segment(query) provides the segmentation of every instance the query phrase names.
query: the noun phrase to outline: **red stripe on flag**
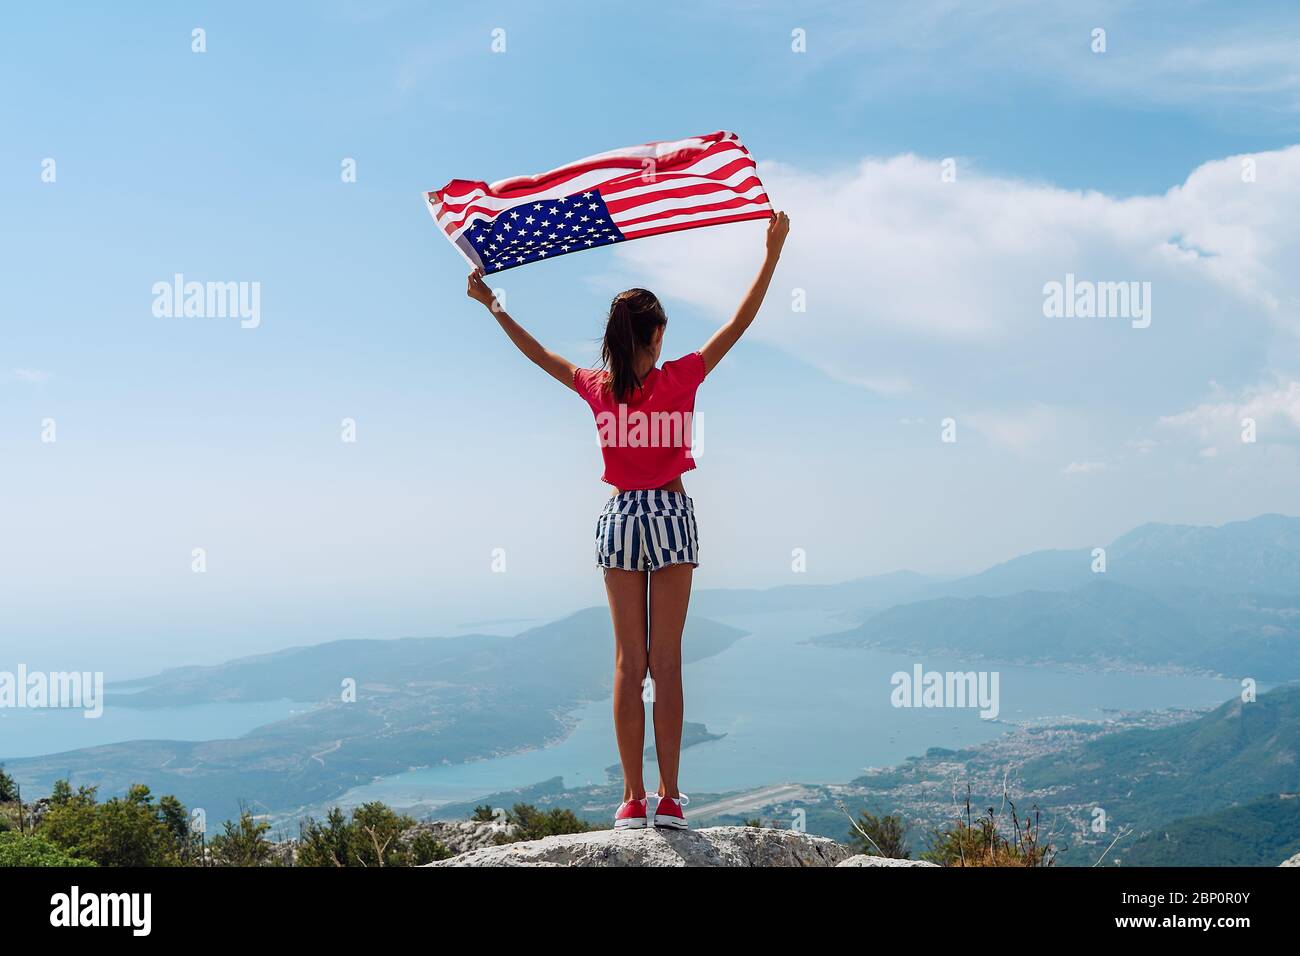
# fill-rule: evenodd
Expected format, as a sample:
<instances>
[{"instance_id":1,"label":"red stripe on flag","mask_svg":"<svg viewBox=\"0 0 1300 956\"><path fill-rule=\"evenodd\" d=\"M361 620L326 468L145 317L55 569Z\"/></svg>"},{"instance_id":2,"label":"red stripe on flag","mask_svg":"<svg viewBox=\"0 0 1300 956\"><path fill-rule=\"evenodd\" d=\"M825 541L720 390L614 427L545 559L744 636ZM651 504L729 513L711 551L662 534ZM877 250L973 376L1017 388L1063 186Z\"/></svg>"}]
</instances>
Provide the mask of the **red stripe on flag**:
<instances>
[{"instance_id":1,"label":"red stripe on flag","mask_svg":"<svg viewBox=\"0 0 1300 956\"><path fill-rule=\"evenodd\" d=\"M612 214L618 214L651 203L711 194L735 195L746 191L755 186L761 187L761 182L755 174L733 186L716 183L702 183L650 192L625 199L611 201L606 198L606 206Z\"/></svg>"},{"instance_id":2,"label":"red stripe on flag","mask_svg":"<svg viewBox=\"0 0 1300 956\"><path fill-rule=\"evenodd\" d=\"M615 219L615 223L626 235L628 226L632 228L657 220L686 215L692 215L716 211L723 211L749 205L768 202L765 193L751 198L736 197L725 201L688 206L677 207L647 216Z\"/></svg>"},{"instance_id":3,"label":"red stripe on flag","mask_svg":"<svg viewBox=\"0 0 1300 956\"><path fill-rule=\"evenodd\" d=\"M622 230L626 239L640 238L660 234L728 223L760 219L771 219L773 214L771 211L756 210L749 213L740 214L704 220L697 222L631 230Z\"/></svg>"},{"instance_id":4,"label":"red stripe on flag","mask_svg":"<svg viewBox=\"0 0 1300 956\"><path fill-rule=\"evenodd\" d=\"M535 194L552 190L587 172L604 169L617 169L642 170L647 157L607 155L589 159L537 175L514 177L489 185L480 181L454 180L434 194L451 209L456 210L458 205L443 198L449 192L463 194L477 187L484 189L489 196L507 200L526 201ZM719 139L729 134L716 133L699 138L711 144L704 147L695 146L687 147L654 159L656 168L671 170L688 163L694 163L719 151L737 148L738 144L734 139Z\"/></svg>"},{"instance_id":5,"label":"red stripe on flag","mask_svg":"<svg viewBox=\"0 0 1300 956\"><path fill-rule=\"evenodd\" d=\"M607 198L637 187L677 178L698 178L722 181L745 169L756 170L756 164L745 154L711 171L699 171L696 164L681 170L664 170L661 166L653 177L643 172L634 175L620 177L602 185L600 189L602 196Z\"/></svg>"}]
</instances>

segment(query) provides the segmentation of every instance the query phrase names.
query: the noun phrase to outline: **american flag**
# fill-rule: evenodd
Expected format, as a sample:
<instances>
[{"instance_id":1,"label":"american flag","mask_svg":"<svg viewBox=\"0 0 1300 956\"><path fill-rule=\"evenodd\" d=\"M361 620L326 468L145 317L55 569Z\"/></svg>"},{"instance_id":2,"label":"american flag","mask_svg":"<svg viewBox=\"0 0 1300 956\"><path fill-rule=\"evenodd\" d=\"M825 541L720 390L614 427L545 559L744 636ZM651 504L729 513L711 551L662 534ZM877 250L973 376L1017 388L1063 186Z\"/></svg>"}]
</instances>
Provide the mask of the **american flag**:
<instances>
[{"instance_id":1,"label":"american flag","mask_svg":"<svg viewBox=\"0 0 1300 956\"><path fill-rule=\"evenodd\" d=\"M772 217L772 208L750 155L734 133L721 131L701 136L616 149L574 162L540 175L516 177L495 182L452 180L444 188L424 194L432 216L471 267L489 274L539 260L652 235L731 222Z\"/></svg>"}]
</instances>

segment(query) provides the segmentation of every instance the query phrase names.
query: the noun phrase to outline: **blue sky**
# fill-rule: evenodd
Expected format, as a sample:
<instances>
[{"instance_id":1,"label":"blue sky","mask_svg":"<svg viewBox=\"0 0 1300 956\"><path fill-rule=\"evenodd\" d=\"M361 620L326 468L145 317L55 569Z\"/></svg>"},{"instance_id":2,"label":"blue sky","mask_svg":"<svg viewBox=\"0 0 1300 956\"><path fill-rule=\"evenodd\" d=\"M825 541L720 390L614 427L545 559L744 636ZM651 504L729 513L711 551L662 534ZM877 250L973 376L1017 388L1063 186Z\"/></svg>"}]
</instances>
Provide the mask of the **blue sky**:
<instances>
[{"instance_id":1,"label":"blue sky","mask_svg":"<svg viewBox=\"0 0 1300 956\"><path fill-rule=\"evenodd\" d=\"M700 392L708 445L687 485L701 511L702 587L838 580L905 567L957 574L1039 547L1097 545L1148 519L1211 524L1271 511L1300 513L1296 253L1300 127L1299 12L1283 4L864 4L446 5L361 3L81 6L10 11L0 41L6 149L0 155L6 305L0 317L0 604L7 608L0 658L131 672L340 637L441 633L466 623L545 616L603 600L589 541L603 492L589 411L514 353L488 316L463 297L463 266L424 212L419 193L449 180L527 174L621 145L732 128L760 162L772 197L795 222L790 246L759 324ZM761 255L761 226L745 224L661 238L515 270L500 280L516 318L574 361L591 362L609 296L633 283L659 290L671 314L666 353L696 349L739 298ZM1042 285L1069 272L1104 281L1152 281L1155 320L1143 331L1114 319L1051 321L1040 313ZM261 282L261 325L153 316L151 286L179 272L194 280ZM1242 446L1235 423L1247 413L1261 422L1259 442ZM957 445L938 442L941 418L958 421ZM791 289L807 290L808 313L790 313ZM1241 157L1257 159L1258 180L1241 184ZM809 553L805 577L789 570L794 547ZM357 420L358 442L340 442L341 419ZM208 551L207 573L191 573L192 548ZM507 573L491 573L491 549L506 549ZM942 184L938 164L951 156L958 180ZM356 159L357 182L340 181L343 159ZM206 30L207 52L191 52L193 28ZM791 51L793 29L806 30L807 53ZM505 29L506 52L490 51L492 29ZM1096 27L1106 29L1106 52L1089 49ZM40 441L45 418L56 421L57 442Z\"/></svg>"}]
</instances>

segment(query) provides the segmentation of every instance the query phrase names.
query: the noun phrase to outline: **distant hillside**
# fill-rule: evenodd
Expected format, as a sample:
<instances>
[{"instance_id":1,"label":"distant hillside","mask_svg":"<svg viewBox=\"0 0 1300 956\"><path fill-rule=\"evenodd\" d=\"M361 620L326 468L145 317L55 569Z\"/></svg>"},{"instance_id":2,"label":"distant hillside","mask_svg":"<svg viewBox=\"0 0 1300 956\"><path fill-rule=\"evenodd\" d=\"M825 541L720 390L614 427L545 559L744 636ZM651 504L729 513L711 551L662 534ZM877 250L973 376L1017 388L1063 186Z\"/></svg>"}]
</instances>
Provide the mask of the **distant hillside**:
<instances>
[{"instance_id":1,"label":"distant hillside","mask_svg":"<svg viewBox=\"0 0 1300 956\"><path fill-rule=\"evenodd\" d=\"M818 638L818 643L842 645L873 645L896 649L975 654L1014 661L1059 661L1075 663L1098 663L1112 658L1151 663L1168 661L1180 652L1179 639L1192 629L1192 623L1174 609L1147 594L1097 579L1083 588L1068 592L1030 591L1002 597L944 598L897 606L874 615L854 630Z\"/></svg>"},{"instance_id":2,"label":"distant hillside","mask_svg":"<svg viewBox=\"0 0 1300 956\"><path fill-rule=\"evenodd\" d=\"M373 777L444 762L453 763L542 745L568 732L568 713L583 702L606 698L611 692L612 639L607 609L593 608L513 637L422 638L391 641L343 641L229 662L220 666L172 670L144 682L145 689L112 705L167 706L218 700L259 700L289 698L317 702L318 708L256 729L238 739L195 742L159 740L119 743L39 757L5 760L6 768L29 793L47 793L56 779L102 787L102 796L124 792L128 785L146 780L156 792L173 793L186 805L202 807L217 820L237 816L242 800L261 813L322 803ZM694 615L687 624L683 649L687 662L715 655L743 636L743 631ZM356 701L342 700L343 680L356 681Z\"/></svg>"},{"instance_id":3,"label":"distant hillside","mask_svg":"<svg viewBox=\"0 0 1300 956\"><path fill-rule=\"evenodd\" d=\"M1107 562L1106 580L1155 593L1181 589L1202 589L1220 593L1256 593L1300 597L1300 518L1270 514L1217 527L1148 523L1108 543L1101 541L1083 548L1043 550L1020 555L975 574L953 578L902 571L827 585L789 585L768 589L721 589L698 591L692 598L693 606L708 614L747 613L786 610L872 611L907 602L928 599L1008 596L1026 591L1073 591L1094 580L1092 547L1105 546Z\"/></svg>"},{"instance_id":4,"label":"distant hillside","mask_svg":"<svg viewBox=\"0 0 1300 956\"><path fill-rule=\"evenodd\" d=\"M1135 838L1167 828L1175 821L1208 814L1283 793L1300 792L1300 686L1287 685L1260 696L1254 703L1231 700L1200 719L1160 730L1136 730L1095 739L1076 750L1031 761L1022 768L1022 783L1027 790L1045 792L1051 805L1104 808L1112 832L1125 825L1135 827ZM1123 862L1136 839L1117 846L1113 853Z\"/></svg>"},{"instance_id":5,"label":"distant hillside","mask_svg":"<svg viewBox=\"0 0 1300 956\"><path fill-rule=\"evenodd\" d=\"M1176 820L1145 835L1120 856L1125 866L1275 866L1300 851L1300 794L1273 795L1250 803L1199 816Z\"/></svg>"},{"instance_id":6,"label":"distant hillside","mask_svg":"<svg viewBox=\"0 0 1300 956\"><path fill-rule=\"evenodd\" d=\"M1199 588L1220 592L1300 595L1300 518L1269 514L1246 521L1232 522L1219 527L1146 524L1116 539L1108 549L1108 567L1118 580L1148 589Z\"/></svg>"},{"instance_id":7,"label":"distant hillside","mask_svg":"<svg viewBox=\"0 0 1300 956\"><path fill-rule=\"evenodd\" d=\"M118 706L145 707L184 705L209 701L330 700L339 698L341 681L348 677L381 693L393 686L447 688L461 685L509 687L515 696L608 694L613 646L607 609L593 607L511 637L475 635L377 640L344 640L233 660L219 665L173 669L129 684L138 691L114 701ZM691 616L692 640L683 642L684 662L713 656L744 633L699 616Z\"/></svg>"},{"instance_id":8,"label":"distant hillside","mask_svg":"<svg viewBox=\"0 0 1300 956\"><path fill-rule=\"evenodd\" d=\"M1214 527L1144 524L1106 545L1106 572L1094 574L1092 548L1039 551L1025 554L965 578L945 579L904 572L829 585L793 585L761 591L725 590L700 592L692 602L706 614L757 613L787 610L830 610L859 627L819 638L817 643L870 646L921 652L948 651L1010 661L1094 665L1167 666L1275 681L1300 679L1300 518L1272 514Z\"/></svg>"},{"instance_id":9,"label":"distant hillside","mask_svg":"<svg viewBox=\"0 0 1300 956\"><path fill-rule=\"evenodd\" d=\"M1090 665L1121 663L1148 666L1173 666L1279 682L1300 678L1300 599L1184 591L1156 595L1126 586L1097 575L1084 586L1070 591L1030 591L1001 597L943 598L898 605L870 616L857 628L817 638L816 643L845 646L878 646L896 650L969 655L1014 662L1053 662Z\"/></svg>"},{"instance_id":10,"label":"distant hillside","mask_svg":"<svg viewBox=\"0 0 1300 956\"><path fill-rule=\"evenodd\" d=\"M1134 529L1105 546L1108 580L1152 592L1193 588L1219 592L1258 593L1300 596L1300 518L1270 514L1217 527L1149 523ZM1093 577L1091 547L1069 550L1051 550L1028 553L969 576L931 585L923 597L1003 596L1030 590L1075 590Z\"/></svg>"},{"instance_id":11,"label":"distant hillside","mask_svg":"<svg viewBox=\"0 0 1300 956\"><path fill-rule=\"evenodd\" d=\"M691 598L691 612L712 616L735 614L818 610L846 612L858 612L877 609L927 596L934 587L942 584L944 578L922 575L908 570L858 579L834 584L811 584L787 585L766 589L706 589L695 592Z\"/></svg>"},{"instance_id":12,"label":"distant hillside","mask_svg":"<svg viewBox=\"0 0 1300 956\"><path fill-rule=\"evenodd\" d=\"M1085 584L1094 577L1091 568L1091 549L1047 550L1028 553L998 564L979 573L934 585L922 596L927 598L948 597L998 597L1026 591L1044 591L1073 590Z\"/></svg>"}]
</instances>

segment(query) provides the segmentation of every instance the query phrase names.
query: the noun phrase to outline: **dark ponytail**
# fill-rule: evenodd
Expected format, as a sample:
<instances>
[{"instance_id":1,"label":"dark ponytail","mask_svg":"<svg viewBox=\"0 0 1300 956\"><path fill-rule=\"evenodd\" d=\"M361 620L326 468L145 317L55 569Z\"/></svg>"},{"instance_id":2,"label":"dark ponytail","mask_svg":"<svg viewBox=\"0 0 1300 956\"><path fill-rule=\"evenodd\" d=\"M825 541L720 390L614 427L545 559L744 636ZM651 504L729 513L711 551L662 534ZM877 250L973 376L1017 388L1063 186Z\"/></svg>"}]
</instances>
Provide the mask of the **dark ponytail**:
<instances>
[{"instance_id":1,"label":"dark ponytail","mask_svg":"<svg viewBox=\"0 0 1300 956\"><path fill-rule=\"evenodd\" d=\"M643 383L636 373L636 360L641 351L651 346L655 332L666 324L667 318L657 298L647 290L635 288L619 294L612 302L601 349L602 364L610 373L610 386L617 401L625 401Z\"/></svg>"}]
</instances>

